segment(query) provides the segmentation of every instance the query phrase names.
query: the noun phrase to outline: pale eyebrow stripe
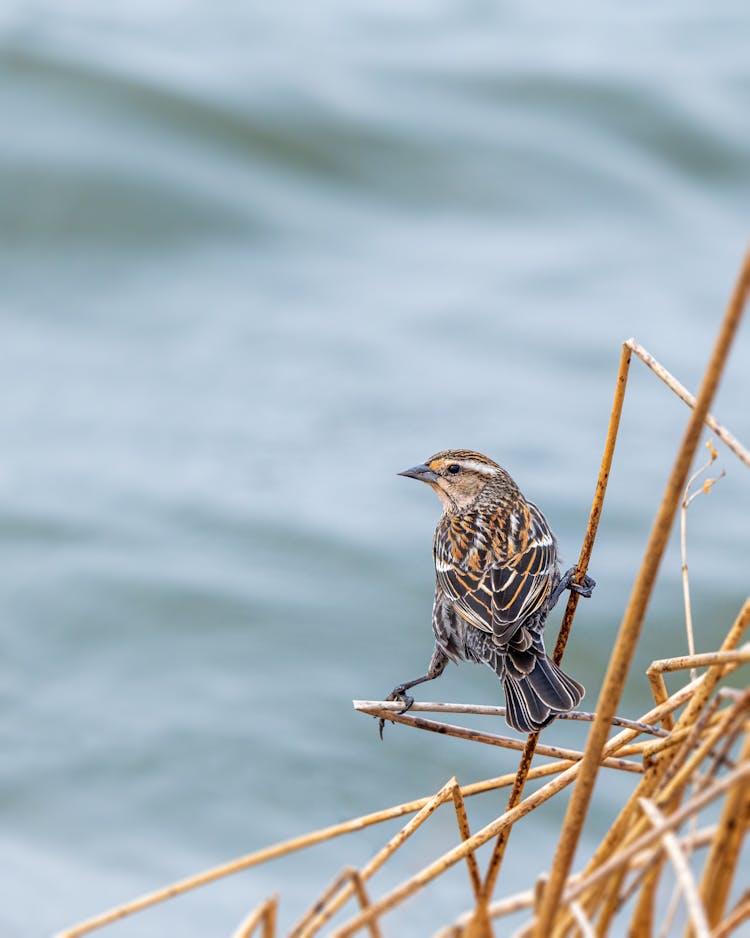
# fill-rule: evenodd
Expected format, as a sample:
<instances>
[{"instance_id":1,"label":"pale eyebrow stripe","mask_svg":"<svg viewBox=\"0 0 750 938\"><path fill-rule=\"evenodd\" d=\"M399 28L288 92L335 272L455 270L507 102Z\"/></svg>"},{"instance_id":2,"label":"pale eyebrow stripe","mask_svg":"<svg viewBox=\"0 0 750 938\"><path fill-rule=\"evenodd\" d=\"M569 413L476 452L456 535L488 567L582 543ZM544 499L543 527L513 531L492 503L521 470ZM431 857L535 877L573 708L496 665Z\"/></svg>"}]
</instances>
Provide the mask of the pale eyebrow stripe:
<instances>
[{"instance_id":1,"label":"pale eyebrow stripe","mask_svg":"<svg viewBox=\"0 0 750 938\"><path fill-rule=\"evenodd\" d=\"M490 475L494 473L494 467L472 460L462 460L461 463L464 467L483 474Z\"/></svg>"}]
</instances>

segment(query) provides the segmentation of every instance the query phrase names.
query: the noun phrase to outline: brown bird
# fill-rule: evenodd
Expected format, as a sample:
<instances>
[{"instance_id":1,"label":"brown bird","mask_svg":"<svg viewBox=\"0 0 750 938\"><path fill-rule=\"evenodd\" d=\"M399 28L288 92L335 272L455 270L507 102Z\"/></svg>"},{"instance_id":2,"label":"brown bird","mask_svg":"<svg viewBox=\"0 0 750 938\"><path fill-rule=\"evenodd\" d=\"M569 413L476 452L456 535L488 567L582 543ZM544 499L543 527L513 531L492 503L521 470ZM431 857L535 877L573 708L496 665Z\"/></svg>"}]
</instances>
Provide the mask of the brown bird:
<instances>
[{"instance_id":1,"label":"brown bird","mask_svg":"<svg viewBox=\"0 0 750 938\"><path fill-rule=\"evenodd\" d=\"M399 474L425 482L434 489L444 509L435 531L433 548L436 582L432 621L436 646L426 675L396 686L388 699L404 701L406 711L414 702L407 690L441 675L448 661L468 660L489 665L504 685L507 724L524 733L537 732L560 714L576 708L584 694L584 687L561 670L545 653L542 635L548 613L566 587L589 598L596 582L586 575L583 585L574 583L575 566L560 576L557 542L540 508L526 500L507 471L481 453L464 450L446 450Z\"/></svg>"}]
</instances>

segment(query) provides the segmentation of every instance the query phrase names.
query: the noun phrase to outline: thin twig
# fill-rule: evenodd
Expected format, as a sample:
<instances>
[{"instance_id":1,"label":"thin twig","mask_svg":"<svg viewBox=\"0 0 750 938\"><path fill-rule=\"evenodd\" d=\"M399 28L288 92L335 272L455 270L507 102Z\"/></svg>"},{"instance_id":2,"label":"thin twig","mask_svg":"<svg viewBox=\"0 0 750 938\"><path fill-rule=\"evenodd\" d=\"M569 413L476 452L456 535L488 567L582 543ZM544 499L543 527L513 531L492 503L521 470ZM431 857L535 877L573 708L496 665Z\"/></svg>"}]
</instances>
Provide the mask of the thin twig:
<instances>
[{"instance_id":1,"label":"thin twig","mask_svg":"<svg viewBox=\"0 0 750 938\"><path fill-rule=\"evenodd\" d=\"M579 778L570 799L553 863L550 878L536 923L535 938L547 938L558 911L561 895L568 877L587 812L605 745L610 719L616 710L630 666L685 481L696 450L701 430L717 388L740 321L750 285L750 252L744 259L743 266L725 315L659 509L621 625L596 707L597 719L592 726Z\"/></svg>"},{"instance_id":2,"label":"thin twig","mask_svg":"<svg viewBox=\"0 0 750 938\"><path fill-rule=\"evenodd\" d=\"M691 408L695 408L696 398L633 338L626 340L625 345L665 383L679 398ZM733 434L719 423L714 416L708 413L704 422L717 436L746 466L750 467L750 451L741 444Z\"/></svg>"},{"instance_id":3,"label":"thin twig","mask_svg":"<svg viewBox=\"0 0 750 938\"><path fill-rule=\"evenodd\" d=\"M373 915L379 915L393 908L498 834L502 830L514 824L572 783L578 776L582 763L576 763L522 801L514 808L505 812L466 841L453 848L373 904ZM709 678L710 670L706 675L680 689L666 702L643 715L640 721L650 723L660 720L664 712L678 707L695 697L701 686ZM602 755L607 757L625 743L630 741L636 733L632 730L625 729L605 745ZM352 934L364 923L366 916L358 916L334 934L339 938ZM640 850L651 841L647 840L639 845ZM747 614L750 619L750 601L747 602ZM716 785L726 784L726 779Z\"/></svg>"},{"instance_id":4,"label":"thin twig","mask_svg":"<svg viewBox=\"0 0 750 938\"><path fill-rule=\"evenodd\" d=\"M720 662L712 664L702 676L682 688L670 697L666 697L666 688L662 685L662 692L665 699L643 717L644 722L654 723L660 721L666 726L670 714L683 704L688 703L680 718L677 733L689 732L716 688L720 680L739 666L736 662L723 663L723 657ZM651 796L658 786L663 774L669 769L669 760L662 760L650 769L643 777L635 791L596 850L594 856L587 866L586 873L593 871L610 858L624 840L631 841L635 835L634 817L639 813L638 798ZM750 622L750 597L741 609L722 643L720 653L735 652ZM628 731L624 731L608 744L606 751L610 752L613 744L621 745L625 735L632 739ZM651 926L643 922L639 922L635 933L645 933ZM619 888L611 893L610 911L613 907ZM597 895L588 896L586 905L597 900Z\"/></svg>"},{"instance_id":5,"label":"thin twig","mask_svg":"<svg viewBox=\"0 0 750 938\"><path fill-rule=\"evenodd\" d=\"M453 713L504 717L507 709L503 706L415 701L409 708L408 712ZM355 700L351 702L356 711L371 715L374 710L400 713L403 709L403 702L396 701ZM619 716L614 716L611 721L612 726L632 728L644 734L665 737L670 734L664 729ZM555 720L585 722L593 722L596 716L593 712L575 710L558 714ZM389 714L386 718L391 719Z\"/></svg>"},{"instance_id":6,"label":"thin twig","mask_svg":"<svg viewBox=\"0 0 750 938\"><path fill-rule=\"evenodd\" d=\"M374 709L363 711L377 718L387 713L387 718L394 722L431 732L513 750L524 750L525 742L516 738L488 733L474 729L413 716L409 713L399 713ZM540 755L574 762L581 759L583 755L582 751L555 746L537 745L536 752ZM606 767L639 774L644 771L641 765L621 759L607 758L604 763Z\"/></svg>"},{"instance_id":7,"label":"thin twig","mask_svg":"<svg viewBox=\"0 0 750 938\"><path fill-rule=\"evenodd\" d=\"M737 930L738 927L750 918L750 890L747 890L737 903L729 915L714 931L712 938L725 938Z\"/></svg>"},{"instance_id":8,"label":"thin twig","mask_svg":"<svg viewBox=\"0 0 750 938\"><path fill-rule=\"evenodd\" d=\"M750 780L734 787L728 795L723 808L716 835L713 840L703 873L700 888L701 895L706 908L709 925L715 928L721 920L730 891L743 839L750 823ZM750 764L750 732L745 738L739 759L740 763Z\"/></svg>"},{"instance_id":9,"label":"thin twig","mask_svg":"<svg viewBox=\"0 0 750 938\"><path fill-rule=\"evenodd\" d=\"M77 938L150 907L244 870L316 845L337 837L364 829L370 826L415 813L425 807L433 796L428 796L397 805L293 838L240 857L146 894L61 931L56 938ZM461 792L463 797L469 797L512 785L515 778L515 771L504 775L463 786ZM537 779L560 773L571 765L567 760L536 767L532 771L533 778Z\"/></svg>"},{"instance_id":10,"label":"thin twig","mask_svg":"<svg viewBox=\"0 0 750 938\"><path fill-rule=\"evenodd\" d=\"M444 802L452 798L457 784L455 777L449 780L421 809L358 873L363 883L369 879L437 809ZM323 905L319 900L313 908L314 914L303 919L304 927L298 925L291 933L302 938L311 938L345 903L355 891L357 885L349 875L349 885L339 890L337 894L329 897Z\"/></svg>"},{"instance_id":11,"label":"thin twig","mask_svg":"<svg viewBox=\"0 0 750 938\"><path fill-rule=\"evenodd\" d=\"M675 835L670 831L663 830L660 837L669 856L684 895L694 929L698 938L710 938L710 931L706 917L705 910L698 894L694 880L687 860L680 847ZM641 807L654 828L664 828L665 817L662 813L652 802L644 798L641 802Z\"/></svg>"},{"instance_id":12,"label":"thin twig","mask_svg":"<svg viewBox=\"0 0 750 938\"><path fill-rule=\"evenodd\" d=\"M605 444L587 526L578 560L575 582L581 585L584 581L597 533L602 511L619 429L626 388L631 356L630 351L623 346L621 354L613 401ZM511 810L520 802L538 743L539 733L529 734L519 765L517 777L507 802L506 811ZM485 909L493 893L512 828L508 828L500 832L487 869L482 898L482 905ZM562 660L579 598L578 592L571 591L568 600L552 658L558 665ZM482 909L478 907L477 918L481 917Z\"/></svg>"},{"instance_id":13,"label":"thin twig","mask_svg":"<svg viewBox=\"0 0 750 938\"><path fill-rule=\"evenodd\" d=\"M570 909L581 931L583 938L596 938L595 932L591 922L581 906L577 901L570 902Z\"/></svg>"},{"instance_id":14,"label":"thin twig","mask_svg":"<svg viewBox=\"0 0 750 938\"><path fill-rule=\"evenodd\" d=\"M681 504L680 520L681 538L681 553L682 563L681 567L687 641L689 655L695 655L695 646L692 614L687 556L687 510L698 495L709 492L717 480L725 475L724 470L718 478L707 479L701 488L691 495L690 490L695 481L711 466L719 455L709 439L706 445L710 453L708 461L697 470L690 478L685 487ZM698 675L694 668L691 672L692 680Z\"/></svg>"},{"instance_id":15,"label":"thin twig","mask_svg":"<svg viewBox=\"0 0 750 938\"><path fill-rule=\"evenodd\" d=\"M718 798L734 785L750 777L750 762L739 767L734 771L693 797L680 809L651 829L589 874L582 876L570 890L565 892L565 902L575 899L593 884L603 880L614 871L626 865L636 856L660 838L663 832L677 828L691 816Z\"/></svg>"},{"instance_id":16,"label":"thin twig","mask_svg":"<svg viewBox=\"0 0 750 938\"><path fill-rule=\"evenodd\" d=\"M276 920L279 895L275 894L264 901L246 917L233 934L232 938L250 938L259 924L263 924L262 938L274 938L276 930Z\"/></svg>"}]
</instances>

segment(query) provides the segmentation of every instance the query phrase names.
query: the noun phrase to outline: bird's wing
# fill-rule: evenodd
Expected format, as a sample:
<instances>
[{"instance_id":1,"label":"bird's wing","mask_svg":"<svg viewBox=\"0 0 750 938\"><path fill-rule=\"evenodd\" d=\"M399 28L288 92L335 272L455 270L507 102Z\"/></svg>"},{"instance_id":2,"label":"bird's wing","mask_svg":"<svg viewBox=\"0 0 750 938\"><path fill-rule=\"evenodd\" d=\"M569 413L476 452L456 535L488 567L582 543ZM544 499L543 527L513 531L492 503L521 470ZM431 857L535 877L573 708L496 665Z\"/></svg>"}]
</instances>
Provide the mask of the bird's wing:
<instances>
[{"instance_id":1,"label":"bird's wing","mask_svg":"<svg viewBox=\"0 0 750 938\"><path fill-rule=\"evenodd\" d=\"M488 547L484 542L481 526L477 524L477 517L471 514L442 518L435 532L434 551L437 585L452 602L459 615L475 627L486 632L492 632L492 594L490 572L487 565Z\"/></svg>"},{"instance_id":2,"label":"bird's wing","mask_svg":"<svg viewBox=\"0 0 750 938\"><path fill-rule=\"evenodd\" d=\"M501 510L489 515L455 517L438 526L435 541L435 561L438 584L453 601L457 612L467 621L486 632L492 632L499 643L509 642L519 626L543 607L552 584L557 565L557 549L555 540L543 515L533 503L521 503L509 512Z\"/></svg>"},{"instance_id":3,"label":"bird's wing","mask_svg":"<svg viewBox=\"0 0 750 938\"><path fill-rule=\"evenodd\" d=\"M493 608L493 630L496 640L503 643L511 639L518 626L544 608L557 571L557 547L555 539L543 515L535 505L528 502L522 520L526 525L515 540L516 551L504 562L498 563L492 567Z\"/></svg>"}]
</instances>

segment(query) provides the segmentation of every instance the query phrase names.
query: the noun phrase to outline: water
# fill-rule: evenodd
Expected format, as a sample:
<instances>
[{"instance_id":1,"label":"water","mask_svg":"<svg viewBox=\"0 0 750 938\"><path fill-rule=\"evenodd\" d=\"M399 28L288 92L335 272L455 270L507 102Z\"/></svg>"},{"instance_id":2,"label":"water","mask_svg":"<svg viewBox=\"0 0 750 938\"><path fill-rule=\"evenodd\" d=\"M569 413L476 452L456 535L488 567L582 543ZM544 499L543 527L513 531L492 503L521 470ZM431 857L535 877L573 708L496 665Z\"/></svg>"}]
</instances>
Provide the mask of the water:
<instances>
[{"instance_id":1,"label":"water","mask_svg":"<svg viewBox=\"0 0 750 938\"><path fill-rule=\"evenodd\" d=\"M33 3L7 0L0 12L0 200L2 369L0 493L3 673L1 686L2 935L39 936L175 879L298 833L435 791L452 773L464 782L512 770L514 755L389 727L381 745L373 721L351 712L352 697L377 697L423 670L430 653L431 535L438 507L430 492L394 474L444 446L477 447L501 461L547 513L570 563L577 555L598 468L621 342L632 334L695 390L745 246L750 205L750 75L744 4L632 6L455 3L294 5ZM593 601L580 607L566 662L588 686L591 706L688 411L636 362L592 571L600 583ZM390 826L264 867L109 929L113 935L228 935L253 904L280 887L286 927L345 863L363 864L396 828ZM690 560L699 648L713 649L747 593L747 471L724 450L727 478L690 510ZM621 710L634 716L646 706L645 664L684 648L678 552L672 544ZM396 934L426 934L467 907L466 873L460 869L385 921ZM500 895L528 886L549 862L564 805L558 800L525 823L535 851L517 845L501 876ZM742 328L714 410L741 439L748 440L748 326ZM439 816L371 884L376 896L455 843L454 820ZM491 672L465 664L425 691L422 699L500 701ZM598 793L578 860L605 830L628 782L610 778ZM470 807L474 830L496 813L505 796L487 796ZM582 730L555 728L560 742L581 745Z\"/></svg>"}]
</instances>

